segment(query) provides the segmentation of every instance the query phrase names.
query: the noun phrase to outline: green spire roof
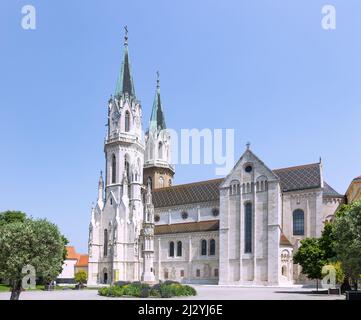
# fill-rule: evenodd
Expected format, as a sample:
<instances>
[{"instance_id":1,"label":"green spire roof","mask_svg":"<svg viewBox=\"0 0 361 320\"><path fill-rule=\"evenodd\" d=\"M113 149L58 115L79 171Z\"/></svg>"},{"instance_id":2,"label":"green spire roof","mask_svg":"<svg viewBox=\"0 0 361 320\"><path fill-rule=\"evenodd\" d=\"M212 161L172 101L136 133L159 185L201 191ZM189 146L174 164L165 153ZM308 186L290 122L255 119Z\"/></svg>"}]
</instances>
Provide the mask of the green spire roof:
<instances>
[{"instance_id":1,"label":"green spire roof","mask_svg":"<svg viewBox=\"0 0 361 320\"><path fill-rule=\"evenodd\" d=\"M135 93L133 79L131 73L131 68L128 50L128 45L127 41L128 39L127 34L127 30L126 33L124 45L124 49L123 60L119 76L118 77L117 83L116 85L115 96L120 96L126 93L128 93L130 97L131 96L135 97Z\"/></svg>"},{"instance_id":2,"label":"green spire roof","mask_svg":"<svg viewBox=\"0 0 361 320\"><path fill-rule=\"evenodd\" d=\"M151 116L150 120L149 131L161 130L166 129L165 119L164 114L162 108L160 92L159 75L159 73L157 73L158 78L157 79L157 87L155 96L153 104Z\"/></svg>"}]
</instances>

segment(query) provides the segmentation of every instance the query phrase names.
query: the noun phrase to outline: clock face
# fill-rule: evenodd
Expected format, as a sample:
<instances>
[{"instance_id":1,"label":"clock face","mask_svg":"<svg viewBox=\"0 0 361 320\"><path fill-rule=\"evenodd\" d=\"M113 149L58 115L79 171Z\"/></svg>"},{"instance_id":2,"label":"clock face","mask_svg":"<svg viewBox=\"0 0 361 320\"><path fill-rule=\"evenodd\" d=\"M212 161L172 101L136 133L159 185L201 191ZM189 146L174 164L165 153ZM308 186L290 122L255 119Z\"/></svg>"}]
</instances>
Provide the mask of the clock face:
<instances>
[{"instance_id":1,"label":"clock face","mask_svg":"<svg viewBox=\"0 0 361 320\"><path fill-rule=\"evenodd\" d=\"M112 120L114 123L118 123L118 122L120 118L120 113L117 111L115 111L112 116Z\"/></svg>"}]
</instances>

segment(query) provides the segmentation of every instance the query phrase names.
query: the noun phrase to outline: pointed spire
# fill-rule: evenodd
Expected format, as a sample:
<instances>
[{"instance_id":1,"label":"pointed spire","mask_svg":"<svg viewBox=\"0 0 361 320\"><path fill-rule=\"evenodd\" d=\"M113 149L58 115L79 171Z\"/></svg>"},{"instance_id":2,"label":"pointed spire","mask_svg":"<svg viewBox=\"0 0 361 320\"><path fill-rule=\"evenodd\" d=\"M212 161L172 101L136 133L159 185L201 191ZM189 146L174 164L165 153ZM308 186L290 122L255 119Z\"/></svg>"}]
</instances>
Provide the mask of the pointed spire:
<instances>
[{"instance_id":1,"label":"pointed spire","mask_svg":"<svg viewBox=\"0 0 361 320\"><path fill-rule=\"evenodd\" d=\"M153 104L150 122L149 129L150 132L159 131L165 129L166 129L165 119L162 107L160 92L160 84L159 71L157 71L157 81L156 92Z\"/></svg>"},{"instance_id":2,"label":"pointed spire","mask_svg":"<svg viewBox=\"0 0 361 320\"><path fill-rule=\"evenodd\" d=\"M98 197L97 202L99 206L100 209L104 208L103 207L104 202L103 201L103 197L104 183L102 175L102 171L100 171L100 175L98 185Z\"/></svg>"},{"instance_id":3,"label":"pointed spire","mask_svg":"<svg viewBox=\"0 0 361 320\"><path fill-rule=\"evenodd\" d=\"M116 86L115 95L117 97L127 93L129 94L129 96L135 97L135 92L133 80L131 72L131 66L129 57L128 46L128 29L126 25L124 28L125 29L124 44L123 59L121 69L118 78Z\"/></svg>"}]
</instances>

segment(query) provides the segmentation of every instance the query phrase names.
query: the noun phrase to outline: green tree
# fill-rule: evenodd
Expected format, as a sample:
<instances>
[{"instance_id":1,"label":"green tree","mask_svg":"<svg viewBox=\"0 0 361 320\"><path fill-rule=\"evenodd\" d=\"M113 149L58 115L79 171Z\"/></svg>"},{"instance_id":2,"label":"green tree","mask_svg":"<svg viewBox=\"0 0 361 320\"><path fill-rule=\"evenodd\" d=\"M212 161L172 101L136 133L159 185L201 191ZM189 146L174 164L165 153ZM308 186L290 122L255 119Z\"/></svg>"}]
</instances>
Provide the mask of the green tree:
<instances>
[{"instance_id":1,"label":"green tree","mask_svg":"<svg viewBox=\"0 0 361 320\"><path fill-rule=\"evenodd\" d=\"M341 261L344 272L352 279L355 286L355 290L357 290L358 281L361 273L361 201L358 201L346 206L343 206L337 215L333 225L333 233L335 238L334 245L334 249L337 255L337 258Z\"/></svg>"},{"instance_id":2,"label":"green tree","mask_svg":"<svg viewBox=\"0 0 361 320\"><path fill-rule=\"evenodd\" d=\"M60 233L56 225L51 223L44 219L36 220L26 218L22 221L20 220L13 222L0 225L0 277L9 280L12 286L11 299L18 300L22 289L22 280L25 275L22 272L23 267L27 265L33 266L36 272L36 276L41 277L47 281L53 281L61 271L64 259L64 238Z\"/></svg>"},{"instance_id":3,"label":"green tree","mask_svg":"<svg viewBox=\"0 0 361 320\"><path fill-rule=\"evenodd\" d=\"M293 258L295 263L300 264L302 268L301 272L311 279L316 279L317 283L317 291L318 289L318 283L319 279L322 279L322 267L327 264L327 259L325 259L325 252L321 246L319 239L313 238L308 238L301 240L301 245L296 253L295 253Z\"/></svg>"},{"instance_id":4,"label":"green tree","mask_svg":"<svg viewBox=\"0 0 361 320\"><path fill-rule=\"evenodd\" d=\"M83 288L84 285L87 281L87 275L86 271L82 270L79 270L75 275L75 280L76 282L79 286L79 288Z\"/></svg>"},{"instance_id":5,"label":"green tree","mask_svg":"<svg viewBox=\"0 0 361 320\"><path fill-rule=\"evenodd\" d=\"M1 212L0 215L0 226L2 225L11 223L16 222L22 222L25 220L26 216L26 214L20 211L13 211L7 210L9 211Z\"/></svg>"}]
</instances>

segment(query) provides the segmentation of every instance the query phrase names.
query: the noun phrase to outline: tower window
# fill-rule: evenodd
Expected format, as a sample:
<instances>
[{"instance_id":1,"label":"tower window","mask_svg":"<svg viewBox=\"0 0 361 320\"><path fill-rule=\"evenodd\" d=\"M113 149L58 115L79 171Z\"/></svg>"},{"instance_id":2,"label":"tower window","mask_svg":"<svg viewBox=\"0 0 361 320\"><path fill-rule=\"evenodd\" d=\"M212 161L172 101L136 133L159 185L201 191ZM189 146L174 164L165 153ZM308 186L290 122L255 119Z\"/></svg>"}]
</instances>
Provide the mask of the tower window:
<instances>
[{"instance_id":1,"label":"tower window","mask_svg":"<svg viewBox=\"0 0 361 320\"><path fill-rule=\"evenodd\" d=\"M130 181L130 170L129 161L128 163L127 158L125 158L124 167L128 181L129 183Z\"/></svg>"},{"instance_id":2,"label":"tower window","mask_svg":"<svg viewBox=\"0 0 361 320\"><path fill-rule=\"evenodd\" d=\"M210 242L209 255L213 256L214 254L215 256L216 247L216 243L214 239L211 239Z\"/></svg>"},{"instance_id":3,"label":"tower window","mask_svg":"<svg viewBox=\"0 0 361 320\"><path fill-rule=\"evenodd\" d=\"M112 183L116 183L116 157L113 153L112 157L111 172L112 175L111 178Z\"/></svg>"},{"instance_id":4,"label":"tower window","mask_svg":"<svg viewBox=\"0 0 361 320\"><path fill-rule=\"evenodd\" d=\"M182 256L182 243L183 242L179 241L177 243L177 255L178 257Z\"/></svg>"},{"instance_id":5,"label":"tower window","mask_svg":"<svg viewBox=\"0 0 361 320\"><path fill-rule=\"evenodd\" d=\"M158 149L158 157L159 159L163 159L163 146L162 142L159 142Z\"/></svg>"},{"instance_id":6,"label":"tower window","mask_svg":"<svg viewBox=\"0 0 361 320\"><path fill-rule=\"evenodd\" d=\"M104 256L105 258L108 254L108 231L106 228L104 231Z\"/></svg>"},{"instance_id":7,"label":"tower window","mask_svg":"<svg viewBox=\"0 0 361 320\"><path fill-rule=\"evenodd\" d=\"M252 203L246 203L245 206L245 253L251 253L252 251Z\"/></svg>"},{"instance_id":8,"label":"tower window","mask_svg":"<svg viewBox=\"0 0 361 320\"><path fill-rule=\"evenodd\" d=\"M129 111L126 111L125 116L125 132L129 132L130 130L130 115Z\"/></svg>"},{"instance_id":9,"label":"tower window","mask_svg":"<svg viewBox=\"0 0 361 320\"><path fill-rule=\"evenodd\" d=\"M153 178L149 177L147 179L147 187L149 184L151 190L152 188L152 179Z\"/></svg>"},{"instance_id":10,"label":"tower window","mask_svg":"<svg viewBox=\"0 0 361 320\"><path fill-rule=\"evenodd\" d=\"M164 178L163 177L159 177L159 187L162 188L164 187Z\"/></svg>"},{"instance_id":11,"label":"tower window","mask_svg":"<svg viewBox=\"0 0 361 320\"><path fill-rule=\"evenodd\" d=\"M304 235L304 214L303 210L299 209L298 209L293 212L293 235Z\"/></svg>"},{"instance_id":12,"label":"tower window","mask_svg":"<svg viewBox=\"0 0 361 320\"><path fill-rule=\"evenodd\" d=\"M203 256L207 255L207 241L203 239L202 241L201 239L201 255Z\"/></svg>"},{"instance_id":13,"label":"tower window","mask_svg":"<svg viewBox=\"0 0 361 320\"><path fill-rule=\"evenodd\" d=\"M174 257L174 243L172 240L169 244L169 255L170 257Z\"/></svg>"}]
</instances>

